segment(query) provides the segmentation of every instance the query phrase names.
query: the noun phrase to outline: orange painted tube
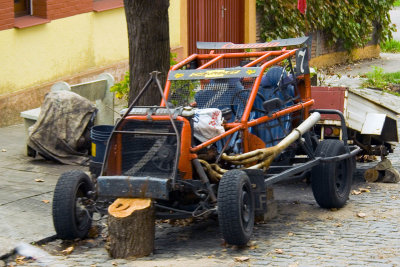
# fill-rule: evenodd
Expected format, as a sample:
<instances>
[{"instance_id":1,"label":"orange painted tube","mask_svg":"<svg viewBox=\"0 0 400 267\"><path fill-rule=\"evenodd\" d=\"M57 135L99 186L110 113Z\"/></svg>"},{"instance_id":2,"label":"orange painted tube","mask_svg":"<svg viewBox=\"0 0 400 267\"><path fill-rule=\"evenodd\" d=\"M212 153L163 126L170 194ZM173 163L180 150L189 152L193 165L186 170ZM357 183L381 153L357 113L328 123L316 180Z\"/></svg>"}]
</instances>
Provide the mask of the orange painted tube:
<instances>
[{"instance_id":1,"label":"orange painted tube","mask_svg":"<svg viewBox=\"0 0 400 267\"><path fill-rule=\"evenodd\" d=\"M252 89L251 93L247 102L245 110L242 116L241 121L243 123L247 121L249 117L253 104L257 95L259 86L261 82L262 76L263 75L259 75L256 79ZM289 50L284 54L273 59L263 64L261 73L263 73L267 67L271 66L287 58L292 55L297 51L295 50Z\"/></svg>"},{"instance_id":2,"label":"orange painted tube","mask_svg":"<svg viewBox=\"0 0 400 267\"><path fill-rule=\"evenodd\" d=\"M197 54L193 54L181 62L175 65L169 70L167 78L169 76L169 72L175 70L182 68L184 66L197 58ZM167 79L164 90L164 95L167 100L168 100L168 97L171 84L171 81ZM163 107L167 106L163 98L161 101L161 102L160 106Z\"/></svg>"},{"instance_id":3,"label":"orange painted tube","mask_svg":"<svg viewBox=\"0 0 400 267\"><path fill-rule=\"evenodd\" d=\"M222 54L221 55L213 59L199 67L196 69L203 69L207 68L216 62L224 58L224 56L226 55Z\"/></svg>"},{"instance_id":4,"label":"orange painted tube","mask_svg":"<svg viewBox=\"0 0 400 267\"><path fill-rule=\"evenodd\" d=\"M193 153L197 152L202 149L222 139L227 136L236 132L242 129L243 125L239 125L235 127L218 136L215 137L197 146L190 149L191 152Z\"/></svg>"},{"instance_id":5,"label":"orange painted tube","mask_svg":"<svg viewBox=\"0 0 400 267\"><path fill-rule=\"evenodd\" d=\"M295 105L282 110L275 113L270 117L266 116L248 122L248 127L252 127L262 123L264 123L268 121L273 120L277 118L299 110L304 109L313 105L314 103L314 99L312 99L303 103L297 104Z\"/></svg>"},{"instance_id":6,"label":"orange painted tube","mask_svg":"<svg viewBox=\"0 0 400 267\"><path fill-rule=\"evenodd\" d=\"M272 54L273 53L269 52L264 55L249 63L244 66L245 67L251 67L257 64L267 58L271 56Z\"/></svg>"},{"instance_id":7,"label":"orange painted tube","mask_svg":"<svg viewBox=\"0 0 400 267\"><path fill-rule=\"evenodd\" d=\"M212 59L217 57L221 55L225 55L225 58L243 58L256 57L260 57L266 54L267 53L271 53L271 55L278 56L288 52L288 51L283 52L281 51L263 51L259 52L246 52L236 53L216 54L200 54L198 55L198 59Z\"/></svg>"},{"instance_id":8,"label":"orange painted tube","mask_svg":"<svg viewBox=\"0 0 400 267\"><path fill-rule=\"evenodd\" d=\"M195 59L198 58L199 55L197 54L193 54L184 60L178 63L171 68L171 70L176 70L181 68Z\"/></svg>"}]
</instances>

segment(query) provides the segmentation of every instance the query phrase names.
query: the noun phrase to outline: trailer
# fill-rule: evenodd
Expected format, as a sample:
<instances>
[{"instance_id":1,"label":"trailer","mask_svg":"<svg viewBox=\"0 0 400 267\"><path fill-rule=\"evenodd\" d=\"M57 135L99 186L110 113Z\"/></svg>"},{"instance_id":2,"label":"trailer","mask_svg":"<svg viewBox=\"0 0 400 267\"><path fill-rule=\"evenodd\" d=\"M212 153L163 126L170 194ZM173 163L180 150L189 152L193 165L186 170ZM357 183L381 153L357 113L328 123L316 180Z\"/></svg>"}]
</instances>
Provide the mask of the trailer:
<instances>
[{"instance_id":1,"label":"trailer","mask_svg":"<svg viewBox=\"0 0 400 267\"><path fill-rule=\"evenodd\" d=\"M384 157L391 153L398 142L398 127L397 122L400 109L400 97L380 90L365 88L360 89L341 87L311 87L311 96L315 101L314 107L318 109L336 109L343 113L347 128L349 140L363 149L362 153L366 155L374 155ZM331 115L322 115L320 120L315 128L321 139L341 139L343 136L343 132L340 126L341 122L338 118Z\"/></svg>"}]
</instances>

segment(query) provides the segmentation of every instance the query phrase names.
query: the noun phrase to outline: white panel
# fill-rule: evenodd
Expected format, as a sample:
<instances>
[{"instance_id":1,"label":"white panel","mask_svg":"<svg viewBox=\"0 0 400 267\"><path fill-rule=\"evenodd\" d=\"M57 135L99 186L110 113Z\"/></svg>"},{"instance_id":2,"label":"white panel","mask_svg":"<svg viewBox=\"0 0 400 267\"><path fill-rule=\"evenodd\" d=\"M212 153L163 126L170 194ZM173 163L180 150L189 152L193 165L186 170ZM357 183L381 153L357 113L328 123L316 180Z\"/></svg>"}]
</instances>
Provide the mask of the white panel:
<instances>
[{"instance_id":1,"label":"white panel","mask_svg":"<svg viewBox=\"0 0 400 267\"><path fill-rule=\"evenodd\" d=\"M347 122L347 126L352 129L356 130L360 132L362 131L363 125L368 113L374 113L385 114L389 117L397 120L396 115L393 111L382 106L374 103L372 101L355 94L350 91L348 95L348 99L347 104L345 116Z\"/></svg>"},{"instance_id":2,"label":"white panel","mask_svg":"<svg viewBox=\"0 0 400 267\"><path fill-rule=\"evenodd\" d=\"M361 134L363 134L380 135L382 131L386 117L386 115L385 114L373 113L368 113L365 119L361 132Z\"/></svg>"}]
</instances>

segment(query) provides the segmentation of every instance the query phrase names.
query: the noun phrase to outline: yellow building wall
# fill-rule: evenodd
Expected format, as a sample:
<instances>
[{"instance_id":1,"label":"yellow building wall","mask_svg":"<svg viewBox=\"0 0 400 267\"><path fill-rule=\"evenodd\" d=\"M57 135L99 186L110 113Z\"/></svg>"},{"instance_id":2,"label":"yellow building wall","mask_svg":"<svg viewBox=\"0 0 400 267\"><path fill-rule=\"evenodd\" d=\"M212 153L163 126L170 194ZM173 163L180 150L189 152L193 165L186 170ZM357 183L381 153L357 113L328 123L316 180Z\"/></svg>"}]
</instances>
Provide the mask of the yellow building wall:
<instances>
[{"instance_id":1,"label":"yellow building wall","mask_svg":"<svg viewBox=\"0 0 400 267\"><path fill-rule=\"evenodd\" d=\"M184 23L180 15L181 13L181 0L172 0L171 2L170 0L169 13L169 26L170 44L171 48L178 47L182 45L180 40L181 34L181 23Z\"/></svg>"},{"instance_id":2,"label":"yellow building wall","mask_svg":"<svg viewBox=\"0 0 400 267\"><path fill-rule=\"evenodd\" d=\"M88 69L114 63L128 58L128 43L125 16L123 8L119 8L98 13L92 12L52 21L46 24L20 29L13 29L0 31L0 95L17 91L66 76L75 74Z\"/></svg>"},{"instance_id":3,"label":"yellow building wall","mask_svg":"<svg viewBox=\"0 0 400 267\"><path fill-rule=\"evenodd\" d=\"M21 29L12 29L0 31L0 95L11 93L36 86L40 84L53 81L91 69L98 68L128 59L128 39L124 8L118 8L101 12L90 12L52 21L49 23ZM170 0L169 15L170 43L171 48L178 52L180 59L187 54L187 0ZM255 0L245 0L245 42L253 42L255 38Z\"/></svg>"},{"instance_id":4,"label":"yellow building wall","mask_svg":"<svg viewBox=\"0 0 400 267\"><path fill-rule=\"evenodd\" d=\"M20 29L12 29L0 31L0 95L11 93L35 86L47 82L55 81L90 69L98 68L119 62L128 59L128 40L125 13L123 7L101 12L91 12L52 21L46 24ZM181 46L180 37L181 20L180 15L180 1L173 0L170 5L169 11L170 23L170 41L171 47Z\"/></svg>"},{"instance_id":5,"label":"yellow building wall","mask_svg":"<svg viewBox=\"0 0 400 267\"><path fill-rule=\"evenodd\" d=\"M256 41L256 26L257 28L256 21L256 0L245 0L245 24L244 22L245 28L245 43L255 43Z\"/></svg>"}]
</instances>

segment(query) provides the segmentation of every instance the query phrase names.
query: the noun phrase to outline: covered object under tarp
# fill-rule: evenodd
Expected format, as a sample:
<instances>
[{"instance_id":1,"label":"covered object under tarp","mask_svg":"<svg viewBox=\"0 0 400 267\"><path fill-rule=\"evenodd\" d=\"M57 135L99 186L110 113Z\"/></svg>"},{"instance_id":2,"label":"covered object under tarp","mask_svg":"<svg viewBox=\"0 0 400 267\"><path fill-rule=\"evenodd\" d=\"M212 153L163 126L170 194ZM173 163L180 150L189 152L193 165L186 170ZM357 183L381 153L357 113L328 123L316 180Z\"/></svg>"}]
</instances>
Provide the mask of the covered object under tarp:
<instances>
[{"instance_id":1,"label":"covered object under tarp","mask_svg":"<svg viewBox=\"0 0 400 267\"><path fill-rule=\"evenodd\" d=\"M88 153L88 145L90 145L89 128L93 119L96 108L89 100L75 93L67 91L48 92L44 100L38 120L29 130L29 134L28 147L35 150L45 158L66 164L74 164L83 165L87 163L89 158Z\"/></svg>"}]
</instances>

